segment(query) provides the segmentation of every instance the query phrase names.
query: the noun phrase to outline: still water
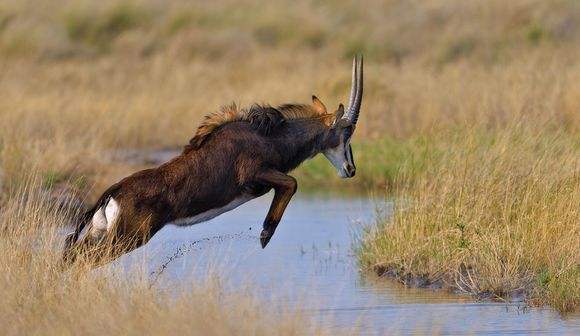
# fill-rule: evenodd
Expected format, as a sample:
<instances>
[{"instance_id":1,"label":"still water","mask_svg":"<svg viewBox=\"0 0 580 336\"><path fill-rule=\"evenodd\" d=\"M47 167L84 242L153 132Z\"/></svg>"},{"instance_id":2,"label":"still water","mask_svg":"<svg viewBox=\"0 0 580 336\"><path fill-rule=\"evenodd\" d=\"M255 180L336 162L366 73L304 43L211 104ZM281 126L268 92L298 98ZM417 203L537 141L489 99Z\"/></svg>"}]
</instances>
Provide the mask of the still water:
<instances>
[{"instance_id":1,"label":"still water","mask_svg":"<svg viewBox=\"0 0 580 336\"><path fill-rule=\"evenodd\" d=\"M372 201L366 198L348 198L302 195L298 194L291 202L275 234L265 250L260 247L258 236L272 196L268 194L207 222L188 227L168 226L161 231L143 248L121 258L119 262L126 265L146 263L150 273L151 282L157 286L203 280L209 269L217 270L231 288L251 286L265 300L283 301L306 311L318 322L339 331L354 330L358 334L380 335L385 334L409 334L437 332L443 334L571 334L580 335L580 316L563 318L549 308L526 308L520 303L475 302L468 297L423 289L409 289L393 281L366 276L360 273L353 250L353 241L365 226L372 222L377 210L389 214L391 204L384 201Z\"/></svg>"}]
</instances>

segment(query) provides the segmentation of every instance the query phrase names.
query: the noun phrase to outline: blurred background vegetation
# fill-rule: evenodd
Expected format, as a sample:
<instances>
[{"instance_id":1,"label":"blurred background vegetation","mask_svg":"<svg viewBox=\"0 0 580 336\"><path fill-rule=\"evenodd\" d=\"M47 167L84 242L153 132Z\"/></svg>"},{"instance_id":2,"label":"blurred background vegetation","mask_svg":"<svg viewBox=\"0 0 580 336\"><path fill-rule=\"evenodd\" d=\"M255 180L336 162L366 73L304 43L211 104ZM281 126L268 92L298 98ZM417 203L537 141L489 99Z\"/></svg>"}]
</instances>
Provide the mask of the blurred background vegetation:
<instances>
[{"instance_id":1,"label":"blurred background vegetation","mask_svg":"<svg viewBox=\"0 0 580 336\"><path fill-rule=\"evenodd\" d=\"M34 168L44 172L49 183L72 177L82 185L98 185L103 175L107 181L127 173L127 169L111 169L111 148L176 147L185 144L203 115L233 101L243 105L261 103L308 102L311 93L319 95L331 110L345 100L349 86L350 57L360 51L366 58L365 101L355 143L374 150L356 152L363 162L373 158L377 163L362 170L371 174L359 176L365 185L391 185L401 164L389 154L425 152L425 147L415 148L411 144L429 145L429 133L474 125L499 126L516 115L552 122L559 127L577 131L580 83L577 57L580 43L580 2L572 0L460 1L406 1L398 0L344 1L221 1L205 2L147 0L119 1L26 0L0 1L0 158L6 181L18 180L19 173ZM318 160L301 170L307 181L322 182L332 170ZM379 140L381 150L372 144Z\"/></svg>"},{"instance_id":2,"label":"blurred background vegetation","mask_svg":"<svg viewBox=\"0 0 580 336\"><path fill-rule=\"evenodd\" d=\"M425 66L438 67L462 60L467 60L491 65L508 62L513 58L546 46L555 51L575 48L580 41L579 4L573 0L540 1L534 0L498 1L405 1L397 0L345 1L224 1L205 2L145 0L114 1L30 0L17 1L3 0L0 6L0 51L4 57L32 58L47 61L82 59L115 55L142 59L166 53L184 62L200 57L213 62L221 62L228 58L246 58L275 49L348 59L356 52L364 52L369 62L400 64L420 60Z\"/></svg>"}]
</instances>

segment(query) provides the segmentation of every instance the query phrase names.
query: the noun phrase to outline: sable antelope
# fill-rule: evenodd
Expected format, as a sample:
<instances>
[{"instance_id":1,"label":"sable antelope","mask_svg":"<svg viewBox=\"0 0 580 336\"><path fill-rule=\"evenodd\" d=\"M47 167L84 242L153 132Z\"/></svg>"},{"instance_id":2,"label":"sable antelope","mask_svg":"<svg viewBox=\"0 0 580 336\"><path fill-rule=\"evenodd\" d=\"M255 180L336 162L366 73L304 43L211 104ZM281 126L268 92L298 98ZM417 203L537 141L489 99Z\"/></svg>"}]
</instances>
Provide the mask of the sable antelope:
<instances>
[{"instance_id":1,"label":"sable antelope","mask_svg":"<svg viewBox=\"0 0 580 336\"><path fill-rule=\"evenodd\" d=\"M322 152L337 170L340 177L349 178L355 176L355 166L350 143L359 115L363 92L363 66L362 57L355 57L353 61L351 92L347 111L341 103L334 113L328 113L326 107L316 96L312 96L312 105L288 104L276 107L255 105L247 109L240 109L234 104L207 116L180 155L156 168L140 171L116 183L106 190L91 209L85 213L74 231L66 237L64 260L71 263L81 251L98 250L107 240L115 246L120 246L109 256L114 258L144 244L167 223L186 226L206 221L235 208L274 189L275 193L260 236L261 245L264 249L272 237L289 202L297 189L297 180L286 174L307 160Z\"/></svg>"}]
</instances>

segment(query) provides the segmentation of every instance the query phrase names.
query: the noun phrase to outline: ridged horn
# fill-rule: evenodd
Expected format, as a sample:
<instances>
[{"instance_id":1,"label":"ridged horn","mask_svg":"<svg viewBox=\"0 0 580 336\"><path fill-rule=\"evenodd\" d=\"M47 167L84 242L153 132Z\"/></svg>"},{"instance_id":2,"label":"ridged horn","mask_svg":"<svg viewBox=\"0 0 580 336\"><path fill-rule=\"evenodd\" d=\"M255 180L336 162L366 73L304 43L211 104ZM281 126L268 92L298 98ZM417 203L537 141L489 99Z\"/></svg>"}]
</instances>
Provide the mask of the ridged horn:
<instances>
[{"instance_id":1,"label":"ridged horn","mask_svg":"<svg viewBox=\"0 0 580 336\"><path fill-rule=\"evenodd\" d=\"M363 93L363 59L362 55L356 55L353 59L352 77L351 90L348 108L344 118L346 118L354 125L356 125L359 116Z\"/></svg>"}]
</instances>

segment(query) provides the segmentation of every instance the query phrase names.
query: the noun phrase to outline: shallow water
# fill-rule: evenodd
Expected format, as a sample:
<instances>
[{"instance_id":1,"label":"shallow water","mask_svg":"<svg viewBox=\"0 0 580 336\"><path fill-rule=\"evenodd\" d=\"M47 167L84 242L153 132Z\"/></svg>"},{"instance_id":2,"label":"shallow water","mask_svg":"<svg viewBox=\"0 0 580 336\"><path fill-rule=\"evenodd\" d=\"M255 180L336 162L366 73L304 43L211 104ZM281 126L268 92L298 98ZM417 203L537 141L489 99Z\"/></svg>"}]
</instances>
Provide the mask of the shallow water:
<instances>
[{"instance_id":1,"label":"shallow water","mask_svg":"<svg viewBox=\"0 0 580 336\"><path fill-rule=\"evenodd\" d=\"M409 289L391 280L366 278L359 272L352 248L353 236L372 221L376 211L390 212L390 203L374 202L364 198L342 198L316 197L299 194L292 200L275 234L266 249L261 249L258 238L272 195L262 197L208 222L188 227L168 226L161 231L144 247L118 260L125 266L146 263L151 272L151 281L157 286L198 281L206 276L209 269L214 269L225 278L231 288L251 286L266 300L284 301L308 311L316 321L340 331L355 329L358 334L412 333L473 334L580 334L580 320L578 316L563 319L550 308L526 308L520 303L478 303L467 297L447 294L443 292L421 289Z\"/></svg>"}]
</instances>

